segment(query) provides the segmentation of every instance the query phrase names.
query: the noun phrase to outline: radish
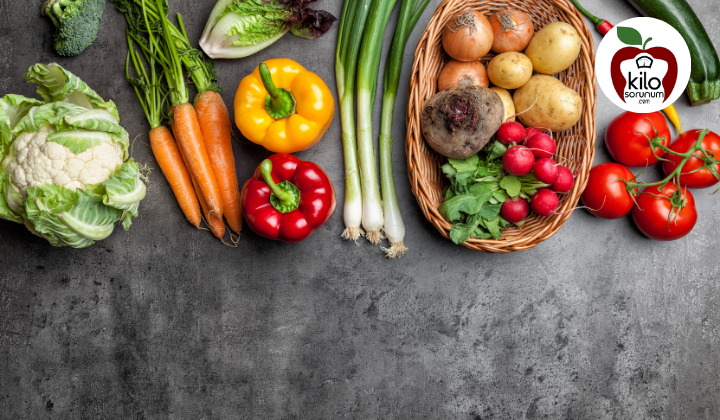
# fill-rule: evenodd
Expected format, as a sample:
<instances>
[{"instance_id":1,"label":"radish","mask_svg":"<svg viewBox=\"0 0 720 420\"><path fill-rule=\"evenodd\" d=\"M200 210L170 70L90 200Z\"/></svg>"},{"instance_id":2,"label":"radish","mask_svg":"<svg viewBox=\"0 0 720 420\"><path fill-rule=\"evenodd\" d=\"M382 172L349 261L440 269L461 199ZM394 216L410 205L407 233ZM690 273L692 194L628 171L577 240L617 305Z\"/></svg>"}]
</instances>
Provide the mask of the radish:
<instances>
[{"instance_id":1,"label":"radish","mask_svg":"<svg viewBox=\"0 0 720 420\"><path fill-rule=\"evenodd\" d=\"M498 141L504 145L508 145L514 143L521 143L525 138L525 131L523 126L518 122L506 122L501 125L496 134Z\"/></svg>"},{"instance_id":2,"label":"radish","mask_svg":"<svg viewBox=\"0 0 720 420\"><path fill-rule=\"evenodd\" d=\"M553 160L549 158L541 158L535 162L533 170L537 179L541 182L545 184L553 184L557 180L559 172L557 163Z\"/></svg>"},{"instance_id":3,"label":"radish","mask_svg":"<svg viewBox=\"0 0 720 420\"><path fill-rule=\"evenodd\" d=\"M502 205L500 211L500 215L509 222L514 223L518 223L525 219L528 215L530 210L530 206L526 200L520 197L508 198Z\"/></svg>"},{"instance_id":4,"label":"radish","mask_svg":"<svg viewBox=\"0 0 720 420\"><path fill-rule=\"evenodd\" d=\"M551 158L555 154L557 147L556 143L549 135L542 133L537 133L531 137L527 139L526 146L533 151L532 152L537 159L544 158Z\"/></svg>"},{"instance_id":5,"label":"radish","mask_svg":"<svg viewBox=\"0 0 720 420\"><path fill-rule=\"evenodd\" d=\"M521 176L529 173L532 169L535 161L533 153L526 147L521 145L516 145L509 148L502 157L502 161L505 171L512 175Z\"/></svg>"},{"instance_id":6,"label":"radish","mask_svg":"<svg viewBox=\"0 0 720 420\"><path fill-rule=\"evenodd\" d=\"M573 189L574 183L574 177L572 172L567 168L563 166L558 166L558 176L556 180L551 184L550 189L557 193L567 193Z\"/></svg>"},{"instance_id":7,"label":"radish","mask_svg":"<svg viewBox=\"0 0 720 420\"><path fill-rule=\"evenodd\" d=\"M538 133L542 133L538 129L530 127L529 127L525 129L525 138L523 142L523 144L526 144L527 140L531 137Z\"/></svg>"},{"instance_id":8,"label":"radish","mask_svg":"<svg viewBox=\"0 0 720 420\"><path fill-rule=\"evenodd\" d=\"M552 191L546 188L543 188L538 190L531 200L531 206L533 211L540 216L547 216L555 213L559 203L558 196Z\"/></svg>"}]
</instances>

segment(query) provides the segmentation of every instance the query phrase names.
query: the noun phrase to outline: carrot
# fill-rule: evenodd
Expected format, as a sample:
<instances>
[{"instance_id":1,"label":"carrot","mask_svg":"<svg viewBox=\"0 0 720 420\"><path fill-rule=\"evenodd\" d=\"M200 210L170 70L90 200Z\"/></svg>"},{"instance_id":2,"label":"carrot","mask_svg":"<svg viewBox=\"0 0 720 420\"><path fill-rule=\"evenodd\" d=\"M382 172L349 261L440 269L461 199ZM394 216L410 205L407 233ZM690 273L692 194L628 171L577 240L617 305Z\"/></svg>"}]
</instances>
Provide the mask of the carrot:
<instances>
[{"instance_id":1,"label":"carrot","mask_svg":"<svg viewBox=\"0 0 720 420\"><path fill-rule=\"evenodd\" d=\"M225 233L225 227L224 222L220 219L214 216L209 210L208 204L200 192L196 181L192 175L191 176L192 182L195 187L195 190L198 191L197 197L198 197L200 204L205 215L206 222L210 229L213 234L218 238L222 240Z\"/></svg>"},{"instance_id":2,"label":"carrot","mask_svg":"<svg viewBox=\"0 0 720 420\"><path fill-rule=\"evenodd\" d=\"M235 161L231 143L232 127L227 108L221 96L216 91L205 91L195 103L195 108L210 162L218 183L223 202L223 214L232 230L239 235L242 228L241 200L235 166Z\"/></svg>"},{"instance_id":3,"label":"carrot","mask_svg":"<svg viewBox=\"0 0 720 420\"><path fill-rule=\"evenodd\" d=\"M172 128L182 154L186 157L189 170L197 182L199 188L198 195L202 194L208 204L209 212L217 218L222 219L223 211L223 204L220 190L207 153L195 110L189 103L180 103L173 109Z\"/></svg>"},{"instance_id":4,"label":"carrot","mask_svg":"<svg viewBox=\"0 0 720 420\"><path fill-rule=\"evenodd\" d=\"M189 173L189 177L193 188L193 191L196 195L205 216L205 220L212 233L218 238L222 240L225 232L225 226L222 220L217 218L209 212L209 208L207 202L200 191L199 187L195 178L192 173ZM182 161L183 161L185 166L187 166L187 157L182 153L180 153Z\"/></svg>"},{"instance_id":5,"label":"carrot","mask_svg":"<svg viewBox=\"0 0 720 420\"><path fill-rule=\"evenodd\" d=\"M198 229L201 222L201 217L200 208L190 176L183 161L183 158L170 131L165 126L158 126L150 130L149 135L151 148L156 159L170 185L183 212L190 223Z\"/></svg>"}]
</instances>

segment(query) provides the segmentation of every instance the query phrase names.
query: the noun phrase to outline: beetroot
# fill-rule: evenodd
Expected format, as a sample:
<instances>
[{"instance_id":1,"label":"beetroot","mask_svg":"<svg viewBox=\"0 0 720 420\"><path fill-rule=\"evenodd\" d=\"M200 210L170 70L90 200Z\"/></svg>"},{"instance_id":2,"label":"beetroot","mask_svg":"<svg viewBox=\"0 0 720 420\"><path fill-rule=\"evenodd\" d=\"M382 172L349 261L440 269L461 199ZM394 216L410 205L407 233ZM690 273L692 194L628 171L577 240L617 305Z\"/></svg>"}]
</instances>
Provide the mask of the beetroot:
<instances>
[{"instance_id":1,"label":"beetroot","mask_svg":"<svg viewBox=\"0 0 720 420\"><path fill-rule=\"evenodd\" d=\"M532 152L537 159L544 158L551 158L555 153L557 149L557 146L555 142L549 135L542 133L537 133L531 137L527 139L526 146L533 151Z\"/></svg>"},{"instance_id":2,"label":"beetroot","mask_svg":"<svg viewBox=\"0 0 720 420\"><path fill-rule=\"evenodd\" d=\"M441 155L455 159L465 159L475 154L487 144L503 122L504 112L503 102L497 94L488 88L471 85L451 88L438 93L429 100L423 110L421 120L422 133L428 145Z\"/></svg>"},{"instance_id":3,"label":"beetroot","mask_svg":"<svg viewBox=\"0 0 720 420\"><path fill-rule=\"evenodd\" d=\"M547 216L555 213L559 203L558 196L552 191L546 188L543 188L538 190L531 200L532 211L541 216Z\"/></svg>"},{"instance_id":4,"label":"beetroot","mask_svg":"<svg viewBox=\"0 0 720 420\"><path fill-rule=\"evenodd\" d=\"M536 177L539 181L545 184L552 184L557 180L559 172L557 163L553 160L549 158L541 158L535 162L533 170Z\"/></svg>"},{"instance_id":5,"label":"beetroot","mask_svg":"<svg viewBox=\"0 0 720 420\"><path fill-rule=\"evenodd\" d=\"M527 174L532 170L535 160L533 153L526 147L521 145L517 145L509 148L502 157L503 168L511 175L520 176Z\"/></svg>"},{"instance_id":6,"label":"beetroot","mask_svg":"<svg viewBox=\"0 0 720 420\"><path fill-rule=\"evenodd\" d=\"M508 145L514 143L518 144L522 142L525 138L525 131L521 123L515 122L506 122L501 125L496 134L498 141L504 145Z\"/></svg>"},{"instance_id":7,"label":"beetroot","mask_svg":"<svg viewBox=\"0 0 720 420\"><path fill-rule=\"evenodd\" d=\"M508 198L502 205L500 211L500 215L509 222L514 223L518 223L525 219L528 215L530 210L530 206L526 200L520 197Z\"/></svg>"},{"instance_id":8,"label":"beetroot","mask_svg":"<svg viewBox=\"0 0 720 420\"><path fill-rule=\"evenodd\" d=\"M573 189L574 183L574 177L572 172L567 168L563 166L558 166L558 176L556 180L551 184L550 189L557 193L567 193Z\"/></svg>"}]
</instances>

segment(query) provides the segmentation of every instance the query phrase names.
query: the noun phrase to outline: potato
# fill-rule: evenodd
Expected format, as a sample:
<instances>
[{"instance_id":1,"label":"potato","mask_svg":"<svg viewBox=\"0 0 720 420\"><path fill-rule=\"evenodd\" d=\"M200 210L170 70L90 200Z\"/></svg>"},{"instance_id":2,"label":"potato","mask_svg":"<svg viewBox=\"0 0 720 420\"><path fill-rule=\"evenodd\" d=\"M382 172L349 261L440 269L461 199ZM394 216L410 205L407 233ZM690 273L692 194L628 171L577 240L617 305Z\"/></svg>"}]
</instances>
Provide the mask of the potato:
<instances>
[{"instance_id":1,"label":"potato","mask_svg":"<svg viewBox=\"0 0 720 420\"><path fill-rule=\"evenodd\" d=\"M566 86L559 80L554 77L545 75L535 75L523 86L514 93L513 99L516 111L523 114L518 115L518 119L527 127L546 128L552 131L562 131L570 128L576 124L580 119L583 107L583 101L579 94Z\"/></svg>"},{"instance_id":2,"label":"potato","mask_svg":"<svg viewBox=\"0 0 720 420\"><path fill-rule=\"evenodd\" d=\"M515 115L515 108L512 97L509 92L505 89L498 87L492 87L491 90L498 94L502 101L504 106L505 111L505 115L503 119L503 122L516 120Z\"/></svg>"},{"instance_id":3,"label":"potato","mask_svg":"<svg viewBox=\"0 0 720 420\"><path fill-rule=\"evenodd\" d=\"M490 81L495 85L505 89L515 89L520 87L526 83L532 75L533 69L533 65L530 59L522 53L516 52L505 52L494 57L487 66L487 73Z\"/></svg>"},{"instance_id":4,"label":"potato","mask_svg":"<svg viewBox=\"0 0 720 420\"><path fill-rule=\"evenodd\" d=\"M498 95L488 88L472 85L452 88L439 92L428 101L423 110L421 120L422 133L428 145L443 156L456 159L465 159L476 153L487 144L503 122L504 110L502 101Z\"/></svg>"},{"instance_id":5,"label":"potato","mask_svg":"<svg viewBox=\"0 0 720 420\"><path fill-rule=\"evenodd\" d=\"M579 55L581 47L581 40L575 28L570 24L563 22L555 22L546 26L537 32L532 39L525 52L526 56L532 61L533 67L536 72L550 75L558 73L570 67L575 61Z\"/></svg>"}]
</instances>

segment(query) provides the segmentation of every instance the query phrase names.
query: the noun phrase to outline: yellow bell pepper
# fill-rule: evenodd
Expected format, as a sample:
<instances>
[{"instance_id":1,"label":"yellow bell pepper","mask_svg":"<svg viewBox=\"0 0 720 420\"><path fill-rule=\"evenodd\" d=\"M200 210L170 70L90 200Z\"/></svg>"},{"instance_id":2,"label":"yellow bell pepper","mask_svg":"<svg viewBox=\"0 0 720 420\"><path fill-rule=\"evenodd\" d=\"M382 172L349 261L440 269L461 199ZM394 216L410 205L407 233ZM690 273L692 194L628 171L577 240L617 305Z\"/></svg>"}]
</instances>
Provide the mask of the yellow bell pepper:
<instances>
[{"instance_id":1,"label":"yellow bell pepper","mask_svg":"<svg viewBox=\"0 0 720 420\"><path fill-rule=\"evenodd\" d=\"M331 124L334 111L334 99L326 84L315 74L307 70L295 61L288 59L273 59L263 63L240 82L234 101L236 125L247 139L262 146L275 153L292 153L310 148L318 142Z\"/></svg>"}]
</instances>

